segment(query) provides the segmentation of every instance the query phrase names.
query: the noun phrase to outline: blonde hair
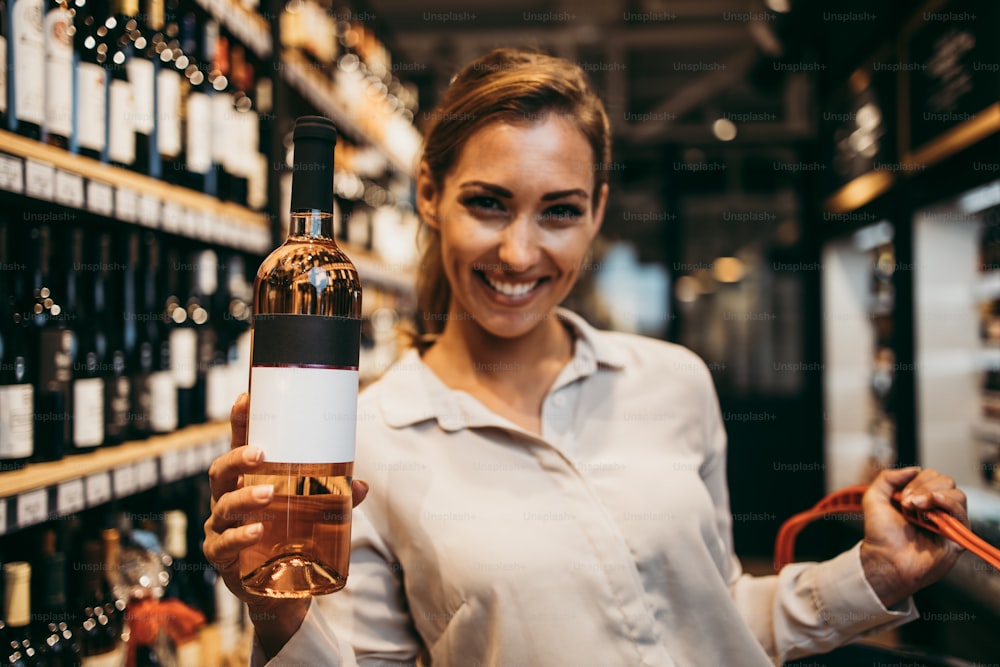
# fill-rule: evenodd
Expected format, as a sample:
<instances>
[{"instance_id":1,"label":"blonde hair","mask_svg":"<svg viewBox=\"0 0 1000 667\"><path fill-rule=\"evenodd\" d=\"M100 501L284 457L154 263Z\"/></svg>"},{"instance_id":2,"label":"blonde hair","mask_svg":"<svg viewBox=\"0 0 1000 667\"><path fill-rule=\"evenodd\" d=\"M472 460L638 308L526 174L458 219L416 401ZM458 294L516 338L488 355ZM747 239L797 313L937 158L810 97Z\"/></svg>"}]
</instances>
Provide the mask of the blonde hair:
<instances>
[{"instance_id":1,"label":"blonde hair","mask_svg":"<svg viewBox=\"0 0 1000 667\"><path fill-rule=\"evenodd\" d=\"M595 182L594 201L596 205L602 186L608 182L607 166L610 162L611 142L610 124L603 104L581 68L570 61L538 52L507 48L492 51L469 64L457 74L433 114L426 132L422 161L427 165L435 186L439 189L471 136L482 127L495 122L528 123L541 121L551 113L561 114L579 129L593 149ZM417 309L417 344L427 344L443 330L450 299L450 286L444 271L439 232L423 223L420 232L425 235L416 285Z\"/></svg>"}]
</instances>

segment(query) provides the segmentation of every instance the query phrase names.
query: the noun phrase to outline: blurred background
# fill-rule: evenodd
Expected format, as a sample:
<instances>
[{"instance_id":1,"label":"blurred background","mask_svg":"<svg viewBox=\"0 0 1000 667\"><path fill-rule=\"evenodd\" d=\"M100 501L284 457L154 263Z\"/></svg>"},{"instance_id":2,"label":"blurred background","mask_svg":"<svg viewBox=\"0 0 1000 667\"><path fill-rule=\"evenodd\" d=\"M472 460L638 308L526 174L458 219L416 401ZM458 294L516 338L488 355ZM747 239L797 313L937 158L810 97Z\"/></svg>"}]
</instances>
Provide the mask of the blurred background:
<instances>
[{"instance_id":1,"label":"blurred background","mask_svg":"<svg viewBox=\"0 0 1000 667\"><path fill-rule=\"evenodd\" d=\"M967 491L974 530L1000 546L1000 5L990 0L607 0L602 2L445 0L428 7L401 0L171 0L163 5L0 1L7 60L0 156L4 346L0 346L0 390L34 383L36 393L57 401L77 380L102 380L108 404L100 435L72 433L62 424L36 426L33 444L17 447L14 411L0 430L0 538L0 561L71 524L57 521L94 507L104 514L82 518L96 535L113 509L184 506L196 542L208 503L202 475L214 453L226 448L228 407L245 380L250 285L259 262L286 234L293 118L310 112L330 116L341 129L335 178L339 238L365 281L362 380L369 383L397 357L396 325L413 325L417 225L413 188L422 131L447 83L462 65L497 46L535 47L576 61L589 73L607 105L614 131L610 202L603 232L567 305L598 326L649 335L689 346L705 360L716 382L729 437L729 474L737 551L751 571L767 572L777 529L784 520L840 487L870 481L881 468L915 464L947 472ZM994 665L1000 657L1000 576L968 554L945 580L918 595L921 618L884 640ZM149 385L186 354L197 360L189 377L174 378L178 408L172 415L113 395L120 377ZM57 342L35 340L17 317L36 308L54 330L74 329L100 362L74 364L58 382ZM859 522L831 520L801 535L799 557L828 557L860 538ZM16 48L32 6L68 29ZM50 280L82 295L54 313L36 288ZM133 316L122 325L103 319L105 295ZM34 376L17 375L16 341L23 345ZM46 81L47 105L31 97L35 80ZM61 439L67 451L96 450L69 460L51 446Z\"/></svg>"}]
</instances>

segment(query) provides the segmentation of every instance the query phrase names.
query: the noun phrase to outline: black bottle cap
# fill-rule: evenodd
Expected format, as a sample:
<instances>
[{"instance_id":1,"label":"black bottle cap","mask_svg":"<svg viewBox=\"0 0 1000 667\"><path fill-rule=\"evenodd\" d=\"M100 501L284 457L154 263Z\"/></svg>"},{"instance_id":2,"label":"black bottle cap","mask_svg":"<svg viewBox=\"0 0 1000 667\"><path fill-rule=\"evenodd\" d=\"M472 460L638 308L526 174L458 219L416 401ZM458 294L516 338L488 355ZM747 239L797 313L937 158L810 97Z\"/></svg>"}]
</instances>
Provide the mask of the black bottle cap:
<instances>
[{"instance_id":1,"label":"black bottle cap","mask_svg":"<svg viewBox=\"0 0 1000 667\"><path fill-rule=\"evenodd\" d=\"M334 152L337 136L336 128L329 119L319 116L302 116L297 119L293 133L294 153L291 206L291 211L316 211L333 213L333 176Z\"/></svg>"}]
</instances>

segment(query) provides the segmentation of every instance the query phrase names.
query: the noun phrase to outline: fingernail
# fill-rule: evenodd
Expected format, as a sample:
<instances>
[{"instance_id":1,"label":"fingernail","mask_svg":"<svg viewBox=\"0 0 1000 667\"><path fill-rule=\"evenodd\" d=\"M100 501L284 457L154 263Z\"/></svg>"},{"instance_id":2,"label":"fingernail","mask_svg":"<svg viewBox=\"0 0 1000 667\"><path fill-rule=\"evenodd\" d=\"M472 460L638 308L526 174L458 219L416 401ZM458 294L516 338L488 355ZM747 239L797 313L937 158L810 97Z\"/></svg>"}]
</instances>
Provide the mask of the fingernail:
<instances>
[{"instance_id":1,"label":"fingernail","mask_svg":"<svg viewBox=\"0 0 1000 667\"><path fill-rule=\"evenodd\" d=\"M252 538L259 537L262 533L263 527L261 523L256 523L247 527L247 535Z\"/></svg>"},{"instance_id":2,"label":"fingernail","mask_svg":"<svg viewBox=\"0 0 1000 667\"><path fill-rule=\"evenodd\" d=\"M274 485L261 485L254 488L253 493L255 499L263 501L264 500L270 500L274 494Z\"/></svg>"},{"instance_id":3,"label":"fingernail","mask_svg":"<svg viewBox=\"0 0 1000 667\"><path fill-rule=\"evenodd\" d=\"M929 502L929 498L925 495L918 495L912 498L912 504L918 507L925 507Z\"/></svg>"},{"instance_id":4,"label":"fingernail","mask_svg":"<svg viewBox=\"0 0 1000 667\"><path fill-rule=\"evenodd\" d=\"M260 463L263 459L263 452L261 449L254 447L247 447L245 455L245 459L248 464L255 464Z\"/></svg>"}]
</instances>

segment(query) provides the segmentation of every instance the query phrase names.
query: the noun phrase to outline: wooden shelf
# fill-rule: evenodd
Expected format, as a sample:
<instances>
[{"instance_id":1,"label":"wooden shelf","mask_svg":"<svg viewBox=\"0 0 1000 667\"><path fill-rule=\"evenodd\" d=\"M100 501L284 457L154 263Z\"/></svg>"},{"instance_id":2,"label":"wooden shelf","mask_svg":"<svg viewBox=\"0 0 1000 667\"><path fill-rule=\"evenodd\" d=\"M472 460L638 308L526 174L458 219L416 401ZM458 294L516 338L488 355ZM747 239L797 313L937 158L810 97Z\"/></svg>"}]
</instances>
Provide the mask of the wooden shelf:
<instances>
[{"instance_id":1,"label":"wooden shelf","mask_svg":"<svg viewBox=\"0 0 1000 667\"><path fill-rule=\"evenodd\" d=\"M76 208L198 239L262 253L272 246L269 219L265 214L188 189L110 165L0 129L0 151L14 157L14 164L8 156L0 167L3 189ZM107 189L108 202L99 203L88 195L93 183ZM137 204L127 213L123 210L126 197ZM67 178L69 187L60 186L60 176ZM106 210L110 203L112 190L114 194L113 208ZM33 179L33 173L49 180ZM19 167L16 158L23 160Z\"/></svg>"},{"instance_id":2,"label":"wooden shelf","mask_svg":"<svg viewBox=\"0 0 1000 667\"><path fill-rule=\"evenodd\" d=\"M144 440L127 442L115 447L103 447L87 453L68 456L58 461L29 464L21 470L0 473L0 533L9 532L103 503L116 498L126 497L153 487L206 471L214 458L229 449L230 431L228 422L223 421L192 426L168 435L156 436Z\"/></svg>"}]
</instances>

